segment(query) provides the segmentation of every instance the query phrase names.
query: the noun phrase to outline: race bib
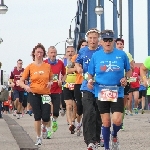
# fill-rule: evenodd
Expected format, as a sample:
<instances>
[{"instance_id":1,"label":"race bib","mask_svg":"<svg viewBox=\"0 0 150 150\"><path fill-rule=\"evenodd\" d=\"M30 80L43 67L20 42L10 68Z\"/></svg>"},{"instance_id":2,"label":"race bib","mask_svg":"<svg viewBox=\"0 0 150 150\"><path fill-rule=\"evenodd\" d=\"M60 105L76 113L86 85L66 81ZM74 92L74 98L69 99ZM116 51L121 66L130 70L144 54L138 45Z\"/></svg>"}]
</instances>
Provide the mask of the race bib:
<instances>
[{"instance_id":1,"label":"race bib","mask_svg":"<svg viewBox=\"0 0 150 150\"><path fill-rule=\"evenodd\" d=\"M53 82L57 82L58 80L58 74L54 74L53 77Z\"/></svg>"},{"instance_id":2,"label":"race bib","mask_svg":"<svg viewBox=\"0 0 150 150\"><path fill-rule=\"evenodd\" d=\"M44 104L48 103L46 104L51 104L51 97L48 95L43 95L41 96L42 98L42 103Z\"/></svg>"},{"instance_id":3,"label":"race bib","mask_svg":"<svg viewBox=\"0 0 150 150\"><path fill-rule=\"evenodd\" d=\"M118 87L116 86L103 86L102 88L101 86L98 94L98 100L103 101L117 102L118 94Z\"/></svg>"},{"instance_id":4,"label":"race bib","mask_svg":"<svg viewBox=\"0 0 150 150\"><path fill-rule=\"evenodd\" d=\"M69 88L69 90L74 90L75 83L67 83L66 88Z\"/></svg>"},{"instance_id":5,"label":"race bib","mask_svg":"<svg viewBox=\"0 0 150 150\"><path fill-rule=\"evenodd\" d=\"M132 82L136 82L137 77L130 77L129 81Z\"/></svg>"}]
</instances>

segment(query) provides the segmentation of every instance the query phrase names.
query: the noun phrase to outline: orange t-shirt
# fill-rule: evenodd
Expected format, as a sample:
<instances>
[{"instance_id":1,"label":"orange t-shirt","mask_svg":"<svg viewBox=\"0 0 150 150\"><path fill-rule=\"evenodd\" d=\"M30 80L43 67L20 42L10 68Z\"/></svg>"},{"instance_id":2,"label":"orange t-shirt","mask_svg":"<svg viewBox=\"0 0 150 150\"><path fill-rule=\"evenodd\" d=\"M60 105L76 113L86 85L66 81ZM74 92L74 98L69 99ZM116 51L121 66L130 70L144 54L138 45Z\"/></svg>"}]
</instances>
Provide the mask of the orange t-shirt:
<instances>
[{"instance_id":1,"label":"orange t-shirt","mask_svg":"<svg viewBox=\"0 0 150 150\"><path fill-rule=\"evenodd\" d=\"M51 89L47 88L47 83L52 79L53 75L51 68L51 67L48 63L44 63L44 62L40 65L42 66L38 66L33 63L32 63L26 67L23 73L22 77L24 80L28 78L29 76L30 78L30 82L31 82L30 86L32 93L41 94L50 94L50 90Z\"/></svg>"},{"instance_id":2,"label":"orange t-shirt","mask_svg":"<svg viewBox=\"0 0 150 150\"><path fill-rule=\"evenodd\" d=\"M81 74L77 73L76 74L76 80L75 84L82 84L83 80L83 76ZM77 54L73 56L71 60L71 61L75 63L76 57L77 59L78 54Z\"/></svg>"}]
</instances>

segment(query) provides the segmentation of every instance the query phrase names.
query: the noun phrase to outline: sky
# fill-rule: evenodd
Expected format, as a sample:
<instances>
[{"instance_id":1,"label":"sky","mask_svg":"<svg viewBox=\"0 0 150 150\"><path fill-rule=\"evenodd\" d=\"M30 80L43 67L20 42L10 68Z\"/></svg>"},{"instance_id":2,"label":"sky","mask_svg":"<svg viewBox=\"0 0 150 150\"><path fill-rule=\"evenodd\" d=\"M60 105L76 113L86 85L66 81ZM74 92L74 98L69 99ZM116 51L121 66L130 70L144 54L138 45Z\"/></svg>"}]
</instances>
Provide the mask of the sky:
<instances>
[{"instance_id":1,"label":"sky","mask_svg":"<svg viewBox=\"0 0 150 150\"><path fill-rule=\"evenodd\" d=\"M64 53L65 49L65 43L60 41L65 41L69 35L69 27L72 19L76 15L77 7L77 0L4 0L4 4L8 6L8 11L5 15L0 15L0 36L3 40L3 42L0 46L0 60L2 63L2 69L6 71L8 75L15 65L18 59L22 59L25 68L32 60L30 55L33 47L39 43L43 44L47 50L49 46L52 46L59 42L61 42L56 46L58 53ZM147 40L147 0L135 0L134 3L134 38L135 58L134 58L136 62L143 62L147 55ZM125 51L128 51L128 0L123 0L123 37L125 41ZM113 16L112 12L113 4L109 0L105 0L105 6L104 10L105 16L105 29L113 29ZM100 29L100 19L98 15L97 20L97 28ZM75 26L73 21L72 24L72 30L73 32ZM72 37L75 36L72 31Z\"/></svg>"}]
</instances>

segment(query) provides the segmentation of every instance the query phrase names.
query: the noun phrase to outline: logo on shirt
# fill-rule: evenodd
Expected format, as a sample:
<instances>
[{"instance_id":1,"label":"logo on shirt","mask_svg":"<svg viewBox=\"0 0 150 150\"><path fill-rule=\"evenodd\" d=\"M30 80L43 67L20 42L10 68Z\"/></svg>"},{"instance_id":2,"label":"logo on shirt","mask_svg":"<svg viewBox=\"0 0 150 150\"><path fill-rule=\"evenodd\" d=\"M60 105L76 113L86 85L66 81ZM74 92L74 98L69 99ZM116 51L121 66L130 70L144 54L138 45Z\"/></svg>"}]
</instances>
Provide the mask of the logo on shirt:
<instances>
[{"instance_id":1,"label":"logo on shirt","mask_svg":"<svg viewBox=\"0 0 150 150\"><path fill-rule=\"evenodd\" d=\"M101 61L100 63L104 65L100 66L100 70L106 72L115 71L120 70L120 68L117 64L117 61Z\"/></svg>"},{"instance_id":2,"label":"logo on shirt","mask_svg":"<svg viewBox=\"0 0 150 150\"><path fill-rule=\"evenodd\" d=\"M40 75L44 74L44 71L36 71L38 72L34 72L34 74L40 74Z\"/></svg>"}]
</instances>

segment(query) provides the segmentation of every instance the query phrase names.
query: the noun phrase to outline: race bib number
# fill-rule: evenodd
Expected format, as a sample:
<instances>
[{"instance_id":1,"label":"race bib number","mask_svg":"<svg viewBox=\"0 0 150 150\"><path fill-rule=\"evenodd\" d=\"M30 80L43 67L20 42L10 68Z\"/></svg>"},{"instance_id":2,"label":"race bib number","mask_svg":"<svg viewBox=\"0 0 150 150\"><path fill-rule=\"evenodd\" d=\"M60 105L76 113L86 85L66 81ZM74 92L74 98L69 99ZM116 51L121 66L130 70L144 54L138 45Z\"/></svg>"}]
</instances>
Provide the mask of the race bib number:
<instances>
[{"instance_id":1,"label":"race bib number","mask_svg":"<svg viewBox=\"0 0 150 150\"><path fill-rule=\"evenodd\" d=\"M43 95L41 96L42 98L42 103L44 104L48 103L46 104L51 104L51 97L48 95Z\"/></svg>"},{"instance_id":2,"label":"race bib number","mask_svg":"<svg viewBox=\"0 0 150 150\"><path fill-rule=\"evenodd\" d=\"M58 74L54 74L53 77L53 82L57 82L58 80Z\"/></svg>"},{"instance_id":3,"label":"race bib number","mask_svg":"<svg viewBox=\"0 0 150 150\"><path fill-rule=\"evenodd\" d=\"M75 83L67 83L67 86L66 87L70 89L68 90L74 90Z\"/></svg>"},{"instance_id":4,"label":"race bib number","mask_svg":"<svg viewBox=\"0 0 150 150\"><path fill-rule=\"evenodd\" d=\"M132 82L136 82L137 77L130 77L129 81Z\"/></svg>"},{"instance_id":5,"label":"race bib number","mask_svg":"<svg viewBox=\"0 0 150 150\"><path fill-rule=\"evenodd\" d=\"M108 87L104 86L106 87L100 88L98 95L98 100L102 101L117 102L118 94L118 87L116 86L112 87L114 86L106 86Z\"/></svg>"}]
</instances>

